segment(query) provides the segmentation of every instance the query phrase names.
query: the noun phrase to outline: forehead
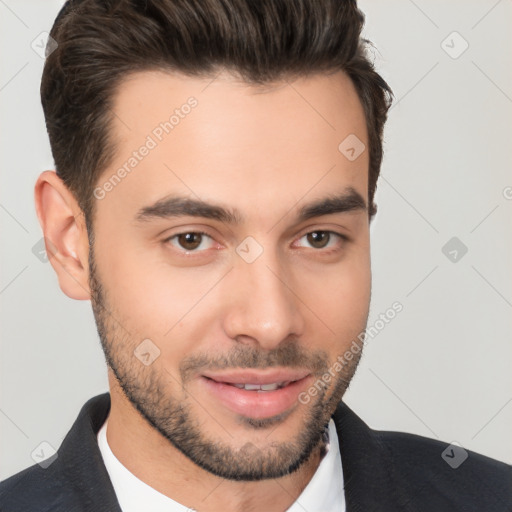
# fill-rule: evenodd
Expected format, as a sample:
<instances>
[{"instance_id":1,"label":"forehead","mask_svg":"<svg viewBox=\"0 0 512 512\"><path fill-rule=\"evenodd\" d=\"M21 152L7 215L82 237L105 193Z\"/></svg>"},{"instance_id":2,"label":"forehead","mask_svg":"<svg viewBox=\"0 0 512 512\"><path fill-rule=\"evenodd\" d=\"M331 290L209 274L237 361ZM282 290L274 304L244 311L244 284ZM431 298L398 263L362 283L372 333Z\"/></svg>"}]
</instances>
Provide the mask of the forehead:
<instances>
[{"instance_id":1,"label":"forehead","mask_svg":"<svg viewBox=\"0 0 512 512\"><path fill-rule=\"evenodd\" d=\"M119 87L114 98L112 131L116 145L115 160L96 183L101 186L116 174L122 174L103 201L114 207L135 210L166 195L178 193L229 204L241 211L250 211L262 218L264 213L286 208L304 198L309 200L351 187L367 199L368 151L364 149L356 159L347 158L346 146L356 146L357 153L368 146L364 112L351 80L342 72L279 82L262 87L246 84L224 72L215 77L195 78L164 72L142 72L129 76Z\"/></svg>"}]
</instances>

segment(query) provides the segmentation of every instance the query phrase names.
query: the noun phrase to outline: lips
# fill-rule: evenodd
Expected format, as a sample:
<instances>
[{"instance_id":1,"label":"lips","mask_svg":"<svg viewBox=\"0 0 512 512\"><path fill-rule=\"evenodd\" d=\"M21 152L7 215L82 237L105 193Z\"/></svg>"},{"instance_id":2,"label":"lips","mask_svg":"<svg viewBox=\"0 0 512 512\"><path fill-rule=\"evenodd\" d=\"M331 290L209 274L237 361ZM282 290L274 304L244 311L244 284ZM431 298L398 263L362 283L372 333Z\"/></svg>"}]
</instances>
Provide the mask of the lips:
<instances>
[{"instance_id":1,"label":"lips","mask_svg":"<svg viewBox=\"0 0 512 512\"><path fill-rule=\"evenodd\" d=\"M264 371L242 369L223 372L209 372L201 376L200 381L212 399L232 412L250 418L267 418L287 412L297 404L298 393L305 389L312 378L311 374L306 370L275 369Z\"/></svg>"},{"instance_id":2,"label":"lips","mask_svg":"<svg viewBox=\"0 0 512 512\"><path fill-rule=\"evenodd\" d=\"M310 373L306 370L275 369L264 371L242 369L240 370L234 370L223 372L207 372L202 375L214 381L233 385L237 386L242 385L269 385L276 384L281 385L300 380Z\"/></svg>"}]
</instances>

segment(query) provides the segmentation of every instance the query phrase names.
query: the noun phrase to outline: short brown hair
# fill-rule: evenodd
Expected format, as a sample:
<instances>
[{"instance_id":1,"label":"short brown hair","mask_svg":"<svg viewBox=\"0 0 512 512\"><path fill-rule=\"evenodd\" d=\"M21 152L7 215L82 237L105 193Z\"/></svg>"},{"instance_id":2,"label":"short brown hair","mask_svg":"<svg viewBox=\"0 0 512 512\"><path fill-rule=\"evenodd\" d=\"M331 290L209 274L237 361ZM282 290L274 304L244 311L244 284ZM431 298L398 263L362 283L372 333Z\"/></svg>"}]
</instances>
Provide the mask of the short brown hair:
<instances>
[{"instance_id":1,"label":"short brown hair","mask_svg":"<svg viewBox=\"0 0 512 512\"><path fill-rule=\"evenodd\" d=\"M109 128L113 115L111 107L116 88L127 74L147 70L166 70L180 72L188 76L212 76L219 70L229 70L249 84L260 85L315 73L343 71L352 79L364 109L369 139L369 169L368 190L370 217L375 213L374 195L383 155L382 138L384 125L393 96L390 87L376 71L367 54L368 40L361 38L365 15L357 8L356 0L68 0L57 17L50 33L59 46L46 58L41 85L41 99L57 173L76 198L85 216L90 235L94 210L93 189L100 175L111 163L115 150Z\"/></svg>"}]
</instances>

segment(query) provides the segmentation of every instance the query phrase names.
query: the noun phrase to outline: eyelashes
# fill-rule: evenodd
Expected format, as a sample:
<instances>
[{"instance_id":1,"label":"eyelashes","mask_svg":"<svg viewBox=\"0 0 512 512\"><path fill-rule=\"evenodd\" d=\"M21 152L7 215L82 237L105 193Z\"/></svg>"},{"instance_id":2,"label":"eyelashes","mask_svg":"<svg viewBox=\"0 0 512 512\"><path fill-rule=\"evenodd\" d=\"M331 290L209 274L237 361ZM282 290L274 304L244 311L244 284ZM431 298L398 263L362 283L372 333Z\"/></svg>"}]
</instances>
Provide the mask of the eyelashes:
<instances>
[{"instance_id":1,"label":"eyelashes","mask_svg":"<svg viewBox=\"0 0 512 512\"><path fill-rule=\"evenodd\" d=\"M185 250L187 252L202 252L195 249L203 244L203 238L205 237L213 241L213 238L207 233L203 231L188 231L186 232L178 233L166 239L165 242L168 242L176 248ZM192 247L183 247L178 245L183 243L192 245ZM199 244L197 244L198 240L199 237ZM194 235L191 237L188 235ZM173 243L175 240L176 244Z\"/></svg>"},{"instance_id":2,"label":"eyelashes","mask_svg":"<svg viewBox=\"0 0 512 512\"><path fill-rule=\"evenodd\" d=\"M177 233L165 239L164 242L170 244L175 250L184 254L197 253L201 253L213 247L215 243L214 239L206 231L196 231L190 230ZM317 252L332 252L341 249L342 245L350 241L346 235L330 230L322 230L318 229L306 233L299 238L298 241L305 239L307 244L311 244L307 248ZM297 242L294 242L294 248Z\"/></svg>"}]
</instances>

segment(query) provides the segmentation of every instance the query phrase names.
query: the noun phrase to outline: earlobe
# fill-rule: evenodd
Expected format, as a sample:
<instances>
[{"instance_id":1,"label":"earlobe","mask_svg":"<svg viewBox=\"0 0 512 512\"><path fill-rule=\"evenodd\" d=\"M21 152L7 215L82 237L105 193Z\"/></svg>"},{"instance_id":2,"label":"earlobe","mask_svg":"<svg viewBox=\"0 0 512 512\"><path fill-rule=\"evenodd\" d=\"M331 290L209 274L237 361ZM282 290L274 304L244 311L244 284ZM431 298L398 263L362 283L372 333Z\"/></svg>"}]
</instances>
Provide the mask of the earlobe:
<instances>
[{"instance_id":1,"label":"earlobe","mask_svg":"<svg viewBox=\"0 0 512 512\"><path fill-rule=\"evenodd\" d=\"M57 275L61 290L69 297L78 300L90 300L90 293L88 279L88 264L89 242L83 213L73 195L55 171L44 171L39 177L35 185L35 203L37 215L43 231L48 258Z\"/></svg>"}]
</instances>

